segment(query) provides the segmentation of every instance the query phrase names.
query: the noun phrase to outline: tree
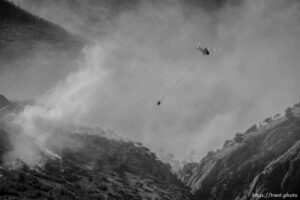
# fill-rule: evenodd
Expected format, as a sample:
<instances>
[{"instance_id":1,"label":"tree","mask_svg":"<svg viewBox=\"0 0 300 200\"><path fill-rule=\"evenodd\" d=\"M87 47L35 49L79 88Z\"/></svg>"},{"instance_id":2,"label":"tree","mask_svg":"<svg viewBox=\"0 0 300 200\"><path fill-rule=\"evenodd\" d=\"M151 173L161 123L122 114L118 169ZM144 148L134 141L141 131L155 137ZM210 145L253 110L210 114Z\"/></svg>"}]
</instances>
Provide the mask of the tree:
<instances>
[{"instance_id":1,"label":"tree","mask_svg":"<svg viewBox=\"0 0 300 200\"><path fill-rule=\"evenodd\" d=\"M290 107L288 107L285 111L285 116L286 116L288 120L292 120L292 122L295 118L295 117L292 112L292 108Z\"/></svg>"}]
</instances>

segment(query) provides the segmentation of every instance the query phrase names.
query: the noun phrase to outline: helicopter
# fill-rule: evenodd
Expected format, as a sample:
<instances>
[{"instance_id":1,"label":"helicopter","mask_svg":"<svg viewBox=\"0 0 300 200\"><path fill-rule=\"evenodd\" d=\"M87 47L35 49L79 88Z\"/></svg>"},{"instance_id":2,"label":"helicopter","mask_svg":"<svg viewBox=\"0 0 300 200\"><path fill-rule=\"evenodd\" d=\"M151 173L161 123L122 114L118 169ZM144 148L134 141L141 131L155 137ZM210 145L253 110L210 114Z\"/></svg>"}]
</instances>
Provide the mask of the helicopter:
<instances>
[{"instance_id":1,"label":"helicopter","mask_svg":"<svg viewBox=\"0 0 300 200\"><path fill-rule=\"evenodd\" d=\"M199 43L196 49L197 50L199 50L202 54L203 55L208 55L206 56L210 55L210 51L212 50L213 51L217 51L221 49L213 48L210 49L209 47L203 46L202 47L201 43Z\"/></svg>"},{"instance_id":2,"label":"helicopter","mask_svg":"<svg viewBox=\"0 0 300 200\"><path fill-rule=\"evenodd\" d=\"M196 65L194 65L187 69L187 70L174 84L170 89L166 91L165 95L158 101L156 102L157 106L159 106L163 103L162 102L168 93L172 91L176 86L177 85L184 79L184 77L196 67ZM206 46L202 46L200 42L197 46L196 50L198 50L203 54L201 55L206 55L206 56L210 55L211 51L218 51L221 49L215 48L210 48Z\"/></svg>"}]
</instances>

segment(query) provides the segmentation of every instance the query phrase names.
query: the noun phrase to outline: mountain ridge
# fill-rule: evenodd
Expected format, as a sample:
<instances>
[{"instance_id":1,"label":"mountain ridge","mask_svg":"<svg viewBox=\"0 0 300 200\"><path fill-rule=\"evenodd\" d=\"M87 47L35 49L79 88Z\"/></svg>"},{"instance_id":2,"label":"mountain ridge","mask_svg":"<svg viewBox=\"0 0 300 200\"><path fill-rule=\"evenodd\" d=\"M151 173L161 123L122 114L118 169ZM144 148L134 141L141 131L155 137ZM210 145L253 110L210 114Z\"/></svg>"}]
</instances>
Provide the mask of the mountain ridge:
<instances>
[{"instance_id":1,"label":"mountain ridge","mask_svg":"<svg viewBox=\"0 0 300 200\"><path fill-rule=\"evenodd\" d=\"M30 143L40 153L40 164L32 166L26 164L21 160L12 156L13 147L10 142L10 129L3 125L6 121L0 121L0 158L0 199L7 199L97 199L118 199L122 200L141 199L163 199L170 200L176 199L180 200L185 199L190 199L189 189L183 185L176 175L171 172L171 166L159 160L155 154L141 144L123 139L105 131L100 128L78 127L61 129L52 134L48 145L42 149L35 143L33 139L28 138ZM12 104L7 100L4 106Z\"/></svg>"},{"instance_id":2,"label":"mountain ridge","mask_svg":"<svg viewBox=\"0 0 300 200\"><path fill-rule=\"evenodd\" d=\"M162 162L154 153L140 143L124 140L111 132L100 128L80 127L70 127L59 129L56 134L52 134L50 145L42 148L31 138L26 138L32 147L36 149L41 158L39 165L29 166L20 159L15 159L11 153L13 149L11 142L12 134L8 128L6 114L18 113L27 105L24 101L22 105L9 100L4 96L0 94L0 199L7 199L137 199L164 199L168 200L195 199L220 200L224 199L247 200L258 199L252 194L281 193L300 194L298 187L300 171L299 167L300 161L300 103L286 109L284 117L277 115L266 119L259 126L255 124L242 133L237 133L233 139L225 141L223 147L216 151L209 151L205 157L199 162L187 163L178 174L179 178L172 173L170 165ZM76 57L86 42L80 38L68 32L58 25L26 12L17 6L5 0L0 0L0 69L8 63L19 62L22 66L25 59L30 60L35 53L45 50L46 56L53 53L54 60L58 59L60 54L66 54L71 57ZM211 8L214 9L217 4L213 3ZM7 162L12 158L13 162Z\"/></svg>"},{"instance_id":3,"label":"mountain ridge","mask_svg":"<svg viewBox=\"0 0 300 200\"><path fill-rule=\"evenodd\" d=\"M298 103L291 107L287 108L284 116L280 117L267 118L268 123L266 123L260 127L255 126L251 127L243 133L237 133L233 139L225 142L223 148L214 152L210 151L199 163L195 163L191 165L186 165L180 173L181 178L186 185L190 187L195 198L212 199L257 199L251 194L261 194L269 192L278 193L294 192L295 194L299 194L299 190L297 187L297 179L293 178L294 174L299 174L299 170L295 164L287 165L288 162L299 163L299 154L298 150L300 135L300 122L299 115L300 107ZM279 167L285 163L287 167L281 168ZM272 179L276 179L276 183L272 184ZM277 169L280 173L274 173Z\"/></svg>"}]
</instances>

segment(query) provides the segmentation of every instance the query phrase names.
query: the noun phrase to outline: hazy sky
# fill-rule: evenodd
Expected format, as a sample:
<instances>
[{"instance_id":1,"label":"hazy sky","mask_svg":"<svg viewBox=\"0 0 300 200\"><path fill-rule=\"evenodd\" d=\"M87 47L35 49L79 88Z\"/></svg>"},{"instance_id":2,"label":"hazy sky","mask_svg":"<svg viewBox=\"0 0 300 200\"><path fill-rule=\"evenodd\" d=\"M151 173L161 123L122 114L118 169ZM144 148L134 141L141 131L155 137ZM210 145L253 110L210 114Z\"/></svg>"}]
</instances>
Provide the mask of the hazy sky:
<instances>
[{"instance_id":1,"label":"hazy sky","mask_svg":"<svg viewBox=\"0 0 300 200\"><path fill-rule=\"evenodd\" d=\"M45 94L40 93L42 104L69 113L58 119L64 120L71 115L80 115L76 122L112 129L122 136L143 142L157 152L174 153L179 159L187 159L193 149L197 152L193 159L198 160L208 151L221 147L225 140L233 137L236 132L242 132L253 124L282 111L299 100L300 48L300 14L299 10L300 2L296 1L266 0L253 0L243 1L239 4L223 3L218 7L213 9L176 1L149 2L145 1L130 1L121 6L114 12L114 6L100 7L96 1L58 1L14 0L23 7L64 27L70 31L95 41L93 47L87 48L85 61L78 72L73 72ZM159 108L155 102L162 97L165 93L188 68L195 65L195 69L172 91L167 95ZM207 56L203 56L195 50L197 42L222 49ZM79 105L85 112L75 112ZM68 107L70 101L72 106Z\"/></svg>"}]
</instances>

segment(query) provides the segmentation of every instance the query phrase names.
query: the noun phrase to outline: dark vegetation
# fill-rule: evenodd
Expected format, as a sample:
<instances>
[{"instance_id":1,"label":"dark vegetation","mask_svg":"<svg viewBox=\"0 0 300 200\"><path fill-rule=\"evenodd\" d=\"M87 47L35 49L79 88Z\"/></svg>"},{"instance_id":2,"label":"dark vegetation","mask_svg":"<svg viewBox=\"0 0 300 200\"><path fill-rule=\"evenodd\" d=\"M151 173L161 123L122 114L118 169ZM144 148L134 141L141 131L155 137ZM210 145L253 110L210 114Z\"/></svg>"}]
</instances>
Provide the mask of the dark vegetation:
<instances>
[{"instance_id":1,"label":"dark vegetation","mask_svg":"<svg viewBox=\"0 0 300 200\"><path fill-rule=\"evenodd\" d=\"M188 189L184 186L170 170L170 166L159 161L154 154L145 147L139 146L132 142L118 141L109 139L94 135L73 135L72 141L77 140L82 142L82 147L78 149L64 149L61 153L62 159L49 160L43 168L30 169L24 165L21 169L13 170L9 170L4 167L0 169L1 173L0 191L1 199L9 199L13 197L32 199L120 199L156 199L152 197L157 195L157 199L187 199L189 195ZM1 132L2 137L5 133Z\"/></svg>"}]
</instances>

